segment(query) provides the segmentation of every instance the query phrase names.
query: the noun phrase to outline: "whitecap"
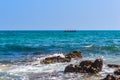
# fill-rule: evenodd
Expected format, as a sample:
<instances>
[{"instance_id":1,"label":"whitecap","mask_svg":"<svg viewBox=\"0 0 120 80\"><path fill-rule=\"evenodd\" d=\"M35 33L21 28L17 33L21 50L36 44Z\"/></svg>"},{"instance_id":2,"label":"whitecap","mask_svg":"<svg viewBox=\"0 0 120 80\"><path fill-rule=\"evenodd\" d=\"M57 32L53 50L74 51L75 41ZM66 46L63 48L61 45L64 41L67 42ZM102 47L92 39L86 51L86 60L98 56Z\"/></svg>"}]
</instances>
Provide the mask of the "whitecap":
<instances>
[{"instance_id":1,"label":"whitecap","mask_svg":"<svg viewBox=\"0 0 120 80\"><path fill-rule=\"evenodd\" d=\"M84 47L88 48L93 47L93 44L85 46Z\"/></svg>"}]
</instances>

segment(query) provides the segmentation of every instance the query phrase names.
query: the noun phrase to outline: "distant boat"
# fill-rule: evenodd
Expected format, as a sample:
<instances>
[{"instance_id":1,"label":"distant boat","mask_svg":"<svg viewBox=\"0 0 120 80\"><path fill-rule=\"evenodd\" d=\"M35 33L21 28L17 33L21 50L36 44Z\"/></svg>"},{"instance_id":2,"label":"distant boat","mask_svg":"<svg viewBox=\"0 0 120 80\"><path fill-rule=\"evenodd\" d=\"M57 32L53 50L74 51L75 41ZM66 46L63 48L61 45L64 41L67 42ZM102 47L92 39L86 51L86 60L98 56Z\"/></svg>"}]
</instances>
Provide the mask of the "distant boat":
<instances>
[{"instance_id":1,"label":"distant boat","mask_svg":"<svg viewBox=\"0 0 120 80\"><path fill-rule=\"evenodd\" d=\"M76 30L64 30L64 32L76 32Z\"/></svg>"}]
</instances>

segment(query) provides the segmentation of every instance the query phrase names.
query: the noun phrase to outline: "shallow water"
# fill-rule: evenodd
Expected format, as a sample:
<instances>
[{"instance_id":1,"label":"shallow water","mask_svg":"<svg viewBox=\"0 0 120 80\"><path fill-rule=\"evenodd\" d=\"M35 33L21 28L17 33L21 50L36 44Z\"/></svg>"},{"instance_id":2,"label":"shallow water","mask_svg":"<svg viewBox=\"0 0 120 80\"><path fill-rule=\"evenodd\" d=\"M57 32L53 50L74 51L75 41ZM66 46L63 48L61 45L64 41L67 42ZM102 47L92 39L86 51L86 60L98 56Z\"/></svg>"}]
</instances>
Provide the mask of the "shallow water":
<instances>
[{"instance_id":1,"label":"shallow water","mask_svg":"<svg viewBox=\"0 0 120 80\"><path fill-rule=\"evenodd\" d=\"M92 75L88 74L74 73L64 74L64 70L67 65L72 64L79 64L81 61L86 60L94 60L97 58L83 58L78 60L74 60L74 59L70 62L61 63L49 64L40 64L40 60L43 59L48 56L56 56L54 55L58 56L58 55L63 57L63 54L55 54L51 55L47 55L37 58L39 57L35 58L37 57L31 58L33 59L30 63L30 61L23 62L19 62L15 64L0 65L3 67L0 67L0 77L4 79L5 80L80 80L78 79L83 80L99 80L106 76L107 74L112 73L113 73L114 69L115 68L109 68L105 65L108 63L112 63L107 61L109 60L103 58L104 62L103 70L100 73Z\"/></svg>"}]
</instances>

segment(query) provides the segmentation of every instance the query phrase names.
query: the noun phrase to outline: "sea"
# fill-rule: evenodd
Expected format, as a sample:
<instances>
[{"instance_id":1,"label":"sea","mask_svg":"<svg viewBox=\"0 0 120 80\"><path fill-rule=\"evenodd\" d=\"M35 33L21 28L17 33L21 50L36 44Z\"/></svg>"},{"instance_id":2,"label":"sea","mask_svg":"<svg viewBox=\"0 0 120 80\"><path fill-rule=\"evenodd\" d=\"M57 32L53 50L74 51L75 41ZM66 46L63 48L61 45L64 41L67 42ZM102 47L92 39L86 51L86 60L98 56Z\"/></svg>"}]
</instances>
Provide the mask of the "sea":
<instances>
[{"instance_id":1,"label":"sea","mask_svg":"<svg viewBox=\"0 0 120 80\"><path fill-rule=\"evenodd\" d=\"M110 68L109 69L106 65L109 63L120 64L120 31L118 30L110 30L83 30L73 31L55 30L27 31L17 31L13 30L15 31L0 31L0 80L99 80L105 77L108 73L113 73L114 69ZM98 58L102 58L104 60L104 64L103 69L100 73L94 75L90 75L79 73L72 73L64 74L64 70L67 65L72 64L78 64L83 60L94 60ZM47 64L40 64L40 60L47 58L45 57L54 56L62 56L76 50L82 52L83 58L79 60L73 60L70 62L61 63Z\"/></svg>"}]
</instances>

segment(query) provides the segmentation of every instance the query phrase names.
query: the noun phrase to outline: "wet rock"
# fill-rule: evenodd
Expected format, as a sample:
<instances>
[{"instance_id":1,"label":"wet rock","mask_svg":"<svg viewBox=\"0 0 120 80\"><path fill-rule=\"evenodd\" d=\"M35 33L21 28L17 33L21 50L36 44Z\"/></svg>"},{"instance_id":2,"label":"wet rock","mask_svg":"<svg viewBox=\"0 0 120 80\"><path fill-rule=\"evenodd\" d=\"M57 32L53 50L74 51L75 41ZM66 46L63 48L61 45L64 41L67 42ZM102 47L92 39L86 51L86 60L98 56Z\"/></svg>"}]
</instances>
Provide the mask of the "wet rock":
<instances>
[{"instance_id":1,"label":"wet rock","mask_svg":"<svg viewBox=\"0 0 120 80\"><path fill-rule=\"evenodd\" d=\"M79 59L83 57L82 56L81 52L77 51L74 51L66 55L65 56L65 57L56 56L50 57L45 58L45 59L40 61L41 64L46 64L55 63L59 62L57 63L62 62L70 62L71 60L71 58Z\"/></svg>"},{"instance_id":2,"label":"wet rock","mask_svg":"<svg viewBox=\"0 0 120 80\"><path fill-rule=\"evenodd\" d=\"M101 71L102 71L103 64L103 60L101 59L96 59L93 64L92 64L90 69L91 71L91 73L97 73Z\"/></svg>"},{"instance_id":3,"label":"wet rock","mask_svg":"<svg viewBox=\"0 0 120 80\"><path fill-rule=\"evenodd\" d=\"M39 62L42 64L47 64L54 63L59 62L57 63L62 62L68 62L72 61L68 58L64 58L59 56L55 56L53 57L48 57L41 61Z\"/></svg>"},{"instance_id":4,"label":"wet rock","mask_svg":"<svg viewBox=\"0 0 120 80\"><path fill-rule=\"evenodd\" d=\"M116 69L114 72L115 75L120 75L120 69Z\"/></svg>"},{"instance_id":5,"label":"wet rock","mask_svg":"<svg viewBox=\"0 0 120 80\"><path fill-rule=\"evenodd\" d=\"M83 61L80 63L80 72L83 73L97 73L101 71L103 66L103 60L101 59L96 59L94 62L89 60Z\"/></svg>"},{"instance_id":6,"label":"wet rock","mask_svg":"<svg viewBox=\"0 0 120 80\"><path fill-rule=\"evenodd\" d=\"M94 62L90 60L86 60L81 62L79 65L80 66L73 67L75 65L72 65L72 68L70 65L67 66L64 71L65 73L70 72L84 73L97 73L101 71L103 66L103 60L101 59L96 59ZM69 72L69 70L70 70L70 71ZM71 70L72 70L72 71L71 72Z\"/></svg>"},{"instance_id":7,"label":"wet rock","mask_svg":"<svg viewBox=\"0 0 120 80\"><path fill-rule=\"evenodd\" d=\"M109 74L103 79L101 80L120 80L120 69L116 69L114 72L114 75L110 74ZM118 65L110 64L110 67L118 67Z\"/></svg>"},{"instance_id":8,"label":"wet rock","mask_svg":"<svg viewBox=\"0 0 120 80\"><path fill-rule=\"evenodd\" d=\"M71 72L76 72L76 69L74 65L72 64L69 65L65 68L64 73Z\"/></svg>"},{"instance_id":9,"label":"wet rock","mask_svg":"<svg viewBox=\"0 0 120 80\"><path fill-rule=\"evenodd\" d=\"M120 77L118 76L113 75L109 74L103 79L101 80L120 80Z\"/></svg>"},{"instance_id":10,"label":"wet rock","mask_svg":"<svg viewBox=\"0 0 120 80\"><path fill-rule=\"evenodd\" d=\"M79 51L74 51L64 56L67 58L73 58L78 59L82 58L82 53Z\"/></svg>"},{"instance_id":11,"label":"wet rock","mask_svg":"<svg viewBox=\"0 0 120 80\"><path fill-rule=\"evenodd\" d=\"M86 61L82 61L79 66L80 66L79 70L81 73L85 73L90 72L91 65L93 64L93 61L89 60L84 60Z\"/></svg>"},{"instance_id":12,"label":"wet rock","mask_svg":"<svg viewBox=\"0 0 120 80\"><path fill-rule=\"evenodd\" d=\"M107 66L111 68L116 68L120 67L120 65L114 64L108 64Z\"/></svg>"},{"instance_id":13,"label":"wet rock","mask_svg":"<svg viewBox=\"0 0 120 80\"><path fill-rule=\"evenodd\" d=\"M78 73L80 69L80 66L79 65L69 64L71 65L66 66L64 72L65 73Z\"/></svg>"}]
</instances>

